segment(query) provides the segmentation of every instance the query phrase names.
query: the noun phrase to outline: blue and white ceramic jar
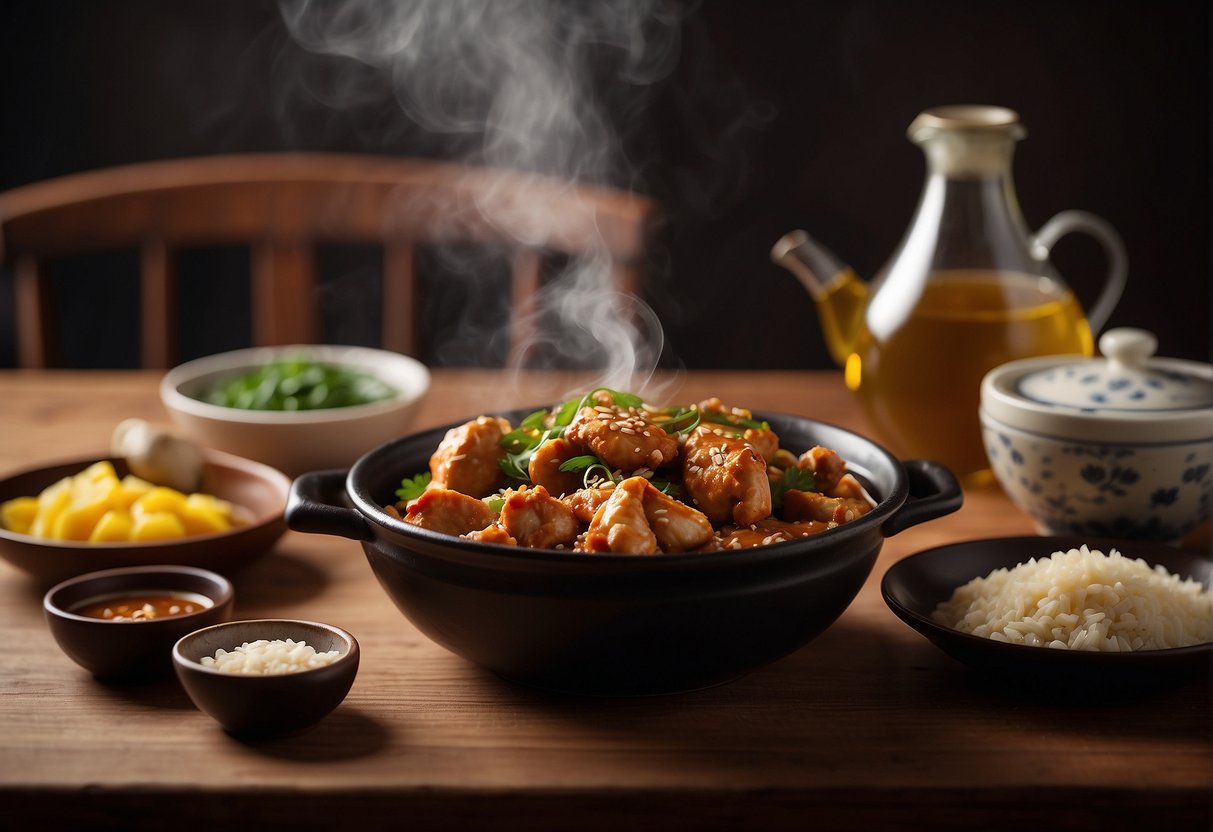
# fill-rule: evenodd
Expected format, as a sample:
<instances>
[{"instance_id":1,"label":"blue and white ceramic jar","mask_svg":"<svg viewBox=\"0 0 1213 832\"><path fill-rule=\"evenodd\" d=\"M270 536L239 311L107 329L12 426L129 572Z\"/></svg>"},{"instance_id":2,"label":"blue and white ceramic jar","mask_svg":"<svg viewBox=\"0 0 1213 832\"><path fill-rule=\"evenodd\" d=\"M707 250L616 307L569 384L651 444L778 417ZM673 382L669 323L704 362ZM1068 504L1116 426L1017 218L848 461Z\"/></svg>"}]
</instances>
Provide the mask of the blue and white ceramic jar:
<instances>
[{"instance_id":1,"label":"blue and white ceramic jar","mask_svg":"<svg viewBox=\"0 0 1213 832\"><path fill-rule=\"evenodd\" d=\"M1032 517L1041 533L1171 541L1179 540L1209 516L1213 470L1213 366L1197 362L1152 357L1158 342L1150 332L1128 328L1109 330L1098 341L1104 357L1091 359L1072 355L1041 357L1010 362L991 370L982 382L980 415L985 447L994 474L1013 502Z\"/></svg>"}]
</instances>

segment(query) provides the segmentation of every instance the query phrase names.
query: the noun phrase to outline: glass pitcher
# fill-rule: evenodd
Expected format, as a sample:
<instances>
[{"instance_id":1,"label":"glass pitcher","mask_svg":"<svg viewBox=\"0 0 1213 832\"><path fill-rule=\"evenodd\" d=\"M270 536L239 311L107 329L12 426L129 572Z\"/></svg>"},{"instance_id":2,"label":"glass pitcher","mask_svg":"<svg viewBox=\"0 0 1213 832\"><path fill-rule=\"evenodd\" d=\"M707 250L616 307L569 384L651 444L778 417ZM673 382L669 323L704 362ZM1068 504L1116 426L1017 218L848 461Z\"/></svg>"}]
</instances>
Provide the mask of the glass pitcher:
<instances>
[{"instance_id":1,"label":"glass pitcher","mask_svg":"<svg viewBox=\"0 0 1213 832\"><path fill-rule=\"evenodd\" d=\"M979 383L989 369L1010 360L1034 355L1093 352L1093 336L1105 323L1123 290L1128 266L1123 245L1114 229L1102 219L1078 210L1059 213L1033 234L1021 215L1013 186L1011 166L1015 142L1026 135L1014 110L990 106L945 106L924 111L910 125L907 136L925 152L928 174L911 226L890 259L868 287L849 269L803 232L793 232L776 247L775 259L794 271L815 296L832 355L844 362L846 384L857 392L874 427L899 454L942 461L971 485L990 479L978 423ZM1108 281L1088 317L1049 261L1049 252L1058 239L1072 231L1088 232L1104 247L1108 263Z\"/></svg>"}]
</instances>

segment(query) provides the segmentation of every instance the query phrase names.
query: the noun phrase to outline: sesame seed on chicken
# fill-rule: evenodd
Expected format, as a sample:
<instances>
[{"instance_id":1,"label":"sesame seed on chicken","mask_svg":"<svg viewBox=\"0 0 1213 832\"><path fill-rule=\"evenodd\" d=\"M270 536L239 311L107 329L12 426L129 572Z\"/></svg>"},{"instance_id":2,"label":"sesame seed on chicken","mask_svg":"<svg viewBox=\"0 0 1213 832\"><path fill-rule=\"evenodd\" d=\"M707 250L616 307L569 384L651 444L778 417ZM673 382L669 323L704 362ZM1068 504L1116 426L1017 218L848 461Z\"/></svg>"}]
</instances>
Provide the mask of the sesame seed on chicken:
<instances>
[{"instance_id":1,"label":"sesame seed on chicken","mask_svg":"<svg viewBox=\"0 0 1213 832\"><path fill-rule=\"evenodd\" d=\"M677 460L679 447L677 439L650 421L643 409L616 405L597 404L580 408L565 433L565 437L572 442L584 447L599 458L609 468L629 472L642 468L656 469Z\"/></svg>"},{"instance_id":2,"label":"sesame seed on chicken","mask_svg":"<svg viewBox=\"0 0 1213 832\"><path fill-rule=\"evenodd\" d=\"M745 440L715 433L715 429L705 423L693 429L684 446L683 482L695 505L716 525L732 522L750 524L771 514L771 491L764 458Z\"/></svg>"},{"instance_id":3,"label":"sesame seed on chicken","mask_svg":"<svg viewBox=\"0 0 1213 832\"><path fill-rule=\"evenodd\" d=\"M505 455L500 443L503 436L511 430L507 420L486 416L482 416L448 431L430 459L431 485L444 487L475 497L484 497L505 485L505 477L497 461Z\"/></svg>"},{"instance_id":4,"label":"sesame seed on chicken","mask_svg":"<svg viewBox=\"0 0 1213 832\"><path fill-rule=\"evenodd\" d=\"M571 544L579 534L580 527L569 508L558 500L552 497L541 484L530 488L523 486L506 496L501 512L500 522L505 531L517 541L518 545L533 548L552 548L559 544Z\"/></svg>"},{"instance_id":5,"label":"sesame seed on chicken","mask_svg":"<svg viewBox=\"0 0 1213 832\"><path fill-rule=\"evenodd\" d=\"M404 521L420 527L453 535L462 535L485 528L496 519L496 515L484 501L455 490L439 487L432 487L423 492L417 499L409 503L402 517Z\"/></svg>"}]
</instances>

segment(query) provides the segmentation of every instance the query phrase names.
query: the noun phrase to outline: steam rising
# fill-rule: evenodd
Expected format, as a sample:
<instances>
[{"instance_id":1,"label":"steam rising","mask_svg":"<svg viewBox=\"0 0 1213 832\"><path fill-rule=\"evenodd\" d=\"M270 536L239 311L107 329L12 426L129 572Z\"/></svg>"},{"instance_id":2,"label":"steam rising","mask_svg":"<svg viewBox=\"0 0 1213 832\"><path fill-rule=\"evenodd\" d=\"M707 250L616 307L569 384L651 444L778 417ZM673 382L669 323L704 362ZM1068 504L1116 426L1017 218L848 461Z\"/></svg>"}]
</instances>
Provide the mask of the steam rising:
<instances>
[{"instance_id":1,"label":"steam rising","mask_svg":"<svg viewBox=\"0 0 1213 832\"><path fill-rule=\"evenodd\" d=\"M639 183L622 150L627 127L643 112L651 86L671 72L678 56L681 19L669 0L604 0L585 2L558 0L280 0L281 13L294 39L308 51L333 58L348 69L341 84L327 92L357 102L368 69L389 78L399 107L421 130L444 137L443 154L474 164L543 174L568 182L590 182L634 189ZM508 360L511 365L539 365L573 357L580 366L603 367L601 384L641 390L658 364L664 340L656 315L638 299L612 291L609 281L609 257L601 244L544 284L535 313L534 338ZM548 215L549 206L523 193L481 199L476 206L494 226L510 229L523 245L542 239L544 229L560 218ZM437 362L457 363L490 348L504 355L504 330L485 332L486 322L471 313L438 346ZM481 256L454 249L441 252L446 265L478 281L487 270ZM473 284L471 297L482 297Z\"/></svg>"}]
</instances>

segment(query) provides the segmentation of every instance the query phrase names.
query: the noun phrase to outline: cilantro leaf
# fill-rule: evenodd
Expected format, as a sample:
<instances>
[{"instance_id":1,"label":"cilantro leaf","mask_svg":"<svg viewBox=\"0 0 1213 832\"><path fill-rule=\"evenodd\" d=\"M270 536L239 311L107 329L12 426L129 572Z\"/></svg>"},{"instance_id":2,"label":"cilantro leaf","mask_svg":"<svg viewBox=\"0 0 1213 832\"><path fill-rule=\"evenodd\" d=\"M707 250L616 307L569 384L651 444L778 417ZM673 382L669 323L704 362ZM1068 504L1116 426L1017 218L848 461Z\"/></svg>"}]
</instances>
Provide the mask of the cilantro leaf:
<instances>
[{"instance_id":1,"label":"cilantro leaf","mask_svg":"<svg viewBox=\"0 0 1213 832\"><path fill-rule=\"evenodd\" d=\"M398 498L403 501L410 501L421 496L431 481L431 474L428 472L423 472L411 477L406 477L402 479L400 488L395 493Z\"/></svg>"},{"instance_id":2,"label":"cilantro leaf","mask_svg":"<svg viewBox=\"0 0 1213 832\"><path fill-rule=\"evenodd\" d=\"M554 425L563 427L570 424L582 405L589 396L571 399L562 404L556 413L554 420Z\"/></svg>"},{"instance_id":3,"label":"cilantro leaf","mask_svg":"<svg viewBox=\"0 0 1213 832\"><path fill-rule=\"evenodd\" d=\"M643 407L644 403L640 397L633 394L620 391L613 390L609 388L598 388L611 394L616 406L627 408L639 408Z\"/></svg>"},{"instance_id":4,"label":"cilantro leaf","mask_svg":"<svg viewBox=\"0 0 1213 832\"><path fill-rule=\"evenodd\" d=\"M519 424L520 428L539 430L544 429L548 413L546 410L537 410L525 417Z\"/></svg>"},{"instance_id":5,"label":"cilantro leaf","mask_svg":"<svg viewBox=\"0 0 1213 832\"><path fill-rule=\"evenodd\" d=\"M548 438L558 436L563 433L563 427L557 428L545 429L548 412L544 410L539 410L531 413L520 421L519 426L506 434L499 440L499 445L512 454L521 454L527 451L532 451Z\"/></svg>"},{"instance_id":6,"label":"cilantro leaf","mask_svg":"<svg viewBox=\"0 0 1213 832\"><path fill-rule=\"evenodd\" d=\"M568 459L561 463L559 470L563 472L570 472L581 471L595 464L602 465L601 461L596 455L579 455Z\"/></svg>"},{"instance_id":7,"label":"cilantro leaf","mask_svg":"<svg viewBox=\"0 0 1213 832\"><path fill-rule=\"evenodd\" d=\"M533 454L533 450L528 450L518 454L508 453L497 460L499 467L508 477L523 481L529 481L529 460Z\"/></svg>"},{"instance_id":8,"label":"cilantro leaf","mask_svg":"<svg viewBox=\"0 0 1213 832\"><path fill-rule=\"evenodd\" d=\"M509 453L521 453L538 445L537 440L538 434L532 429L520 427L504 435L499 441L499 445Z\"/></svg>"},{"instance_id":9,"label":"cilantro leaf","mask_svg":"<svg viewBox=\"0 0 1213 832\"><path fill-rule=\"evenodd\" d=\"M771 492L772 504L772 511L776 512L782 509L783 498L788 490L809 491L815 490L815 476L812 471L795 467L790 467L784 470L783 475L779 480L772 484Z\"/></svg>"}]
</instances>

